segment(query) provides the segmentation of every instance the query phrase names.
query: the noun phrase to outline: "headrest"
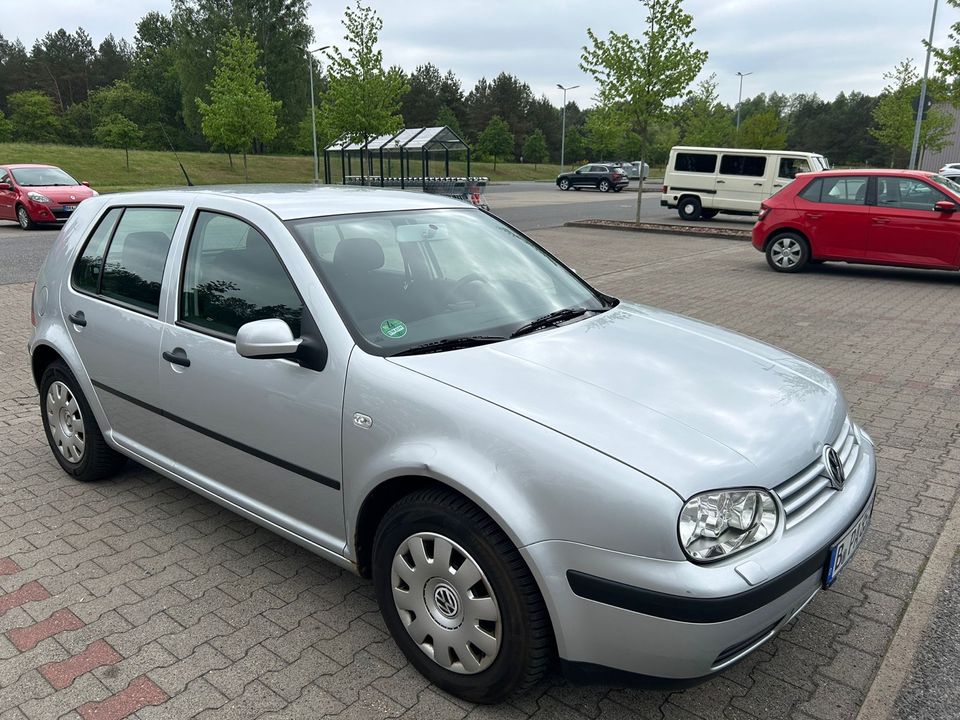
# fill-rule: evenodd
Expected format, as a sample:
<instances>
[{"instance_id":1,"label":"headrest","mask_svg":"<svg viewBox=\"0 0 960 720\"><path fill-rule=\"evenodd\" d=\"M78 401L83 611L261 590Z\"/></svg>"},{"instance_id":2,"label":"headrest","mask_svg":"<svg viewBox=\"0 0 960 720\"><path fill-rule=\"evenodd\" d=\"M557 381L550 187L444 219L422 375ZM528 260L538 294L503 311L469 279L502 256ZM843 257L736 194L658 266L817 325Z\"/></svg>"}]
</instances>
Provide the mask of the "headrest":
<instances>
[{"instance_id":1,"label":"headrest","mask_svg":"<svg viewBox=\"0 0 960 720\"><path fill-rule=\"evenodd\" d=\"M368 272L382 267L384 263L384 254L380 245L374 239L363 237L347 238L340 241L335 249L333 262L337 268L348 274L356 274Z\"/></svg>"}]
</instances>

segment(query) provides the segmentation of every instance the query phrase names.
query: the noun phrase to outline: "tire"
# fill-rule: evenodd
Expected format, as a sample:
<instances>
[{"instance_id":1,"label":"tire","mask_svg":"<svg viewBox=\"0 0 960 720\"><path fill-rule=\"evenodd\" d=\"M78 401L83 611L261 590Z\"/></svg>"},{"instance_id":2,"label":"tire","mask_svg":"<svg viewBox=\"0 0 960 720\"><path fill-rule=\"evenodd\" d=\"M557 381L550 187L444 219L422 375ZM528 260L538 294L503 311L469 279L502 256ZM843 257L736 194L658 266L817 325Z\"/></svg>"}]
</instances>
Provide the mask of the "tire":
<instances>
[{"instance_id":1,"label":"tire","mask_svg":"<svg viewBox=\"0 0 960 720\"><path fill-rule=\"evenodd\" d=\"M798 234L790 232L785 232L777 235L770 240L765 251L765 256L770 267L776 271L788 273L800 272L810 261L810 249L807 240Z\"/></svg>"},{"instance_id":2,"label":"tire","mask_svg":"<svg viewBox=\"0 0 960 720\"><path fill-rule=\"evenodd\" d=\"M715 218L719 211L715 209L701 209L701 218L707 220Z\"/></svg>"},{"instance_id":3,"label":"tire","mask_svg":"<svg viewBox=\"0 0 960 720\"><path fill-rule=\"evenodd\" d=\"M561 178L558 182L558 187L562 190L567 191L570 187L570 181L566 178Z\"/></svg>"},{"instance_id":4,"label":"tire","mask_svg":"<svg viewBox=\"0 0 960 720\"><path fill-rule=\"evenodd\" d=\"M36 224L30 217L24 205L18 205L16 211L18 223L19 223L22 230L32 230L36 228Z\"/></svg>"},{"instance_id":5,"label":"tire","mask_svg":"<svg viewBox=\"0 0 960 720\"><path fill-rule=\"evenodd\" d=\"M602 192L606 193L611 189L611 185L609 181L605 179L599 181L597 188Z\"/></svg>"},{"instance_id":6,"label":"tire","mask_svg":"<svg viewBox=\"0 0 960 720\"><path fill-rule=\"evenodd\" d=\"M678 206L678 213L681 218L685 220L691 221L700 219L702 211L702 205L698 196L685 196L680 199Z\"/></svg>"},{"instance_id":7,"label":"tire","mask_svg":"<svg viewBox=\"0 0 960 720\"><path fill-rule=\"evenodd\" d=\"M572 188L576 191L580 191L581 189L581 187L579 186L575 186Z\"/></svg>"},{"instance_id":8,"label":"tire","mask_svg":"<svg viewBox=\"0 0 960 720\"><path fill-rule=\"evenodd\" d=\"M617 193L621 192L623 188L621 187L614 187L613 189L615 193Z\"/></svg>"},{"instance_id":9,"label":"tire","mask_svg":"<svg viewBox=\"0 0 960 720\"><path fill-rule=\"evenodd\" d=\"M91 481L110 476L120 470L127 459L108 446L98 426L92 411L73 374L63 362L58 360L46 367L41 378L40 391L40 406L43 425L47 439L54 456L65 472L80 481Z\"/></svg>"},{"instance_id":10,"label":"tire","mask_svg":"<svg viewBox=\"0 0 960 720\"><path fill-rule=\"evenodd\" d=\"M556 646L547 612L536 582L516 548L492 519L470 501L441 487L411 493L390 508L379 525L374 542L373 583L384 620L398 646L414 667L436 686L467 701L493 704L527 689L541 679L552 663ZM462 598L478 601L468 606ZM449 561L439 560L448 553ZM437 562L436 569L426 564Z\"/></svg>"}]
</instances>

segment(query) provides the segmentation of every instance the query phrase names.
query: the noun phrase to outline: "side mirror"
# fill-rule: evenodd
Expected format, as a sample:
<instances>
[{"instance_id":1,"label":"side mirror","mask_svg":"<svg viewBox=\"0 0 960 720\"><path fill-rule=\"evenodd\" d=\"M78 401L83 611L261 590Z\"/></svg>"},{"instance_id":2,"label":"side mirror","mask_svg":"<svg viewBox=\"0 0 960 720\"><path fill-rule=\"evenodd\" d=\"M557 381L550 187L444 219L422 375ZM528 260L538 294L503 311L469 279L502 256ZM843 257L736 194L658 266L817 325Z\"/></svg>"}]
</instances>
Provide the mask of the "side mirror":
<instances>
[{"instance_id":1,"label":"side mirror","mask_svg":"<svg viewBox=\"0 0 960 720\"><path fill-rule=\"evenodd\" d=\"M0 190L8 191L12 191L12 187L9 183L3 182L5 183L0 183Z\"/></svg>"},{"instance_id":2,"label":"side mirror","mask_svg":"<svg viewBox=\"0 0 960 720\"><path fill-rule=\"evenodd\" d=\"M295 339L289 326L285 321L276 318L248 322L239 328L236 338L236 349L238 354L244 357L264 359L281 358L289 358L295 356L301 344L301 339Z\"/></svg>"},{"instance_id":3,"label":"side mirror","mask_svg":"<svg viewBox=\"0 0 960 720\"><path fill-rule=\"evenodd\" d=\"M575 172L575 174L581 174L581 170L577 169Z\"/></svg>"},{"instance_id":4,"label":"side mirror","mask_svg":"<svg viewBox=\"0 0 960 720\"><path fill-rule=\"evenodd\" d=\"M81 185L88 187L90 187L90 185L89 181L81 181Z\"/></svg>"},{"instance_id":5,"label":"side mirror","mask_svg":"<svg viewBox=\"0 0 960 720\"><path fill-rule=\"evenodd\" d=\"M952 213L957 210L957 206L954 202L948 201L937 201L934 206L934 210L938 212L948 213Z\"/></svg>"}]
</instances>

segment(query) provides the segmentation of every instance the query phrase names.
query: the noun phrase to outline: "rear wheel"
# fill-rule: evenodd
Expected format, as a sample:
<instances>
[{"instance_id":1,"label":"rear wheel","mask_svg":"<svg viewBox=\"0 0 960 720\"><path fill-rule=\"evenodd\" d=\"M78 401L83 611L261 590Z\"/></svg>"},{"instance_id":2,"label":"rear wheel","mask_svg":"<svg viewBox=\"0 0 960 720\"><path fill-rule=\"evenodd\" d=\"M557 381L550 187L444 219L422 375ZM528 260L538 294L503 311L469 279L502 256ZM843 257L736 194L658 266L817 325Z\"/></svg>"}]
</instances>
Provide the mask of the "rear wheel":
<instances>
[{"instance_id":1,"label":"rear wheel","mask_svg":"<svg viewBox=\"0 0 960 720\"><path fill-rule=\"evenodd\" d=\"M107 445L91 410L73 374L62 361L55 361L45 369L41 379L40 394L42 421L47 439L55 458L64 470L78 480L89 481L106 477L118 471L125 464L125 458Z\"/></svg>"},{"instance_id":2,"label":"rear wheel","mask_svg":"<svg viewBox=\"0 0 960 720\"><path fill-rule=\"evenodd\" d=\"M699 197L695 196L686 196L680 199L678 206L678 213L681 218L685 220L696 220L701 217L702 207Z\"/></svg>"},{"instance_id":3,"label":"rear wheel","mask_svg":"<svg viewBox=\"0 0 960 720\"><path fill-rule=\"evenodd\" d=\"M771 268L777 271L790 273L802 270L810 260L810 252L809 245L805 238L795 233L782 233L773 238L768 245L765 253L767 261Z\"/></svg>"},{"instance_id":4,"label":"rear wheel","mask_svg":"<svg viewBox=\"0 0 960 720\"><path fill-rule=\"evenodd\" d=\"M603 179L598 183L598 188L600 191L605 193L609 191L611 187L610 181Z\"/></svg>"},{"instance_id":5,"label":"rear wheel","mask_svg":"<svg viewBox=\"0 0 960 720\"><path fill-rule=\"evenodd\" d=\"M17 219L20 226L23 230L31 230L36 228L36 225L29 215L24 205L17 206Z\"/></svg>"},{"instance_id":6,"label":"rear wheel","mask_svg":"<svg viewBox=\"0 0 960 720\"><path fill-rule=\"evenodd\" d=\"M374 540L373 581L383 618L404 655L426 678L445 691L472 702L495 703L530 687L544 675L552 660L554 643L548 616L539 589L518 551L498 526L477 505L445 489L427 489L404 497L385 514Z\"/></svg>"},{"instance_id":7,"label":"rear wheel","mask_svg":"<svg viewBox=\"0 0 960 720\"><path fill-rule=\"evenodd\" d=\"M570 181L566 178L561 178L558 182L558 187L562 190L567 191L570 187Z\"/></svg>"}]
</instances>

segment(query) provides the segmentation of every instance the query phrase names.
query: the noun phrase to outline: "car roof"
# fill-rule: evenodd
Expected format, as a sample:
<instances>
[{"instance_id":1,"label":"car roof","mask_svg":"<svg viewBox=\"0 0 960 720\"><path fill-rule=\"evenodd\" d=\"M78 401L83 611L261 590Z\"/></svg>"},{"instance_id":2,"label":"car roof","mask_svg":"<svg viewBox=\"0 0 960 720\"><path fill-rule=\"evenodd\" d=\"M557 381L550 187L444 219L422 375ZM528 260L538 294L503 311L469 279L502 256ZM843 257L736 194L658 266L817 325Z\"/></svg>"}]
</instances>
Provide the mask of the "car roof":
<instances>
[{"instance_id":1,"label":"car roof","mask_svg":"<svg viewBox=\"0 0 960 720\"><path fill-rule=\"evenodd\" d=\"M834 175L846 176L850 175L883 176L898 176L924 178L938 174L934 172L919 170L889 169L857 169L837 169L805 173L801 174L805 176L818 177L826 177Z\"/></svg>"},{"instance_id":2,"label":"car roof","mask_svg":"<svg viewBox=\"0 0 960 720\"><path fill-rule=\"evenodd\" d=\"M373 212L473 207L469 203L453 198L419 192L352 186L325 186L282 184L199 186L109 194L109 204L183 202L185 196L219 196L240 199L262 207L272 212L282 220Z\"/></svg>"},{"instance_id":3,"label":"car roof","mask_svg":"<svg viewBox=\"0 0 960 720\"><path fill-rule=\"evenodd\" d=\"M0 166L10 170L32 168L52 168L61 169L57 166L47 164L25 163L18 163L14 164L5 164Z\"/></svg>"}]
</instances>

